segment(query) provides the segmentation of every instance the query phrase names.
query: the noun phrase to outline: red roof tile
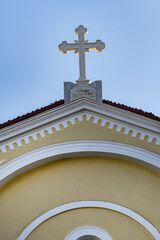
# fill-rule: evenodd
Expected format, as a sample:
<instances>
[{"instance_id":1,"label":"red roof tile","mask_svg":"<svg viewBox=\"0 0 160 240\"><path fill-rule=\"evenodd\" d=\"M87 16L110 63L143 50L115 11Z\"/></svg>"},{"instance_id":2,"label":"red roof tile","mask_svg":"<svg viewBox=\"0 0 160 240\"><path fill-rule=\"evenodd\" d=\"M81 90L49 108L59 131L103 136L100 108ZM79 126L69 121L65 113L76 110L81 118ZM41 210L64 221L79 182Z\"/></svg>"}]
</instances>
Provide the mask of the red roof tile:
<instances>
[{"instance_id":1,"label":"red roof tile","mask_svg":"<svg viewBox=\"0 0 160 240\"><path fill-rule=\"evenodd\" d=\"M121 109L123 109L131 112L136 113L145 117L155 120L160 121L160 117L154 115L154 114L147 112L146 112L141 109L140 109L129 107L123 104L117 103L107 100L103 100L103 103L108 104L112 106L117 107Z\"/></svg>"},{"instance_id":2,"label":"red roof tile","mask_svg":"<svg viewBox=\"0 0 160 240\"><path fill-rule=\"evenodd\" d=\"M18 122L22 121L38 114L46 111L53 108L61 105L64 104L64 100L60 100L50 104L50 105L43 107L39 109L36 109L36 110L21 116L19 116L16 118L12 120L8 120L7 122L0 124L0 129L1 129L8 126Z\"/></svg>"},{"instance_id":3,"label":"red roof tile","mask_svg":"<svg viewBox=\"0 0 160 240\"><path fill-rule=\"evenodd\" d=\"M57 101L49 105L36 110L21 116L16 118L12 120L7 121L7 122L0 124L0 129L4 128L11 125L24 120L29 118L38 114L46 111L53 108L60 106L60 105L64 104L64 100L59 100L61 101ZM154 120L160 121L160 117L156 116L155 115L151 113L145 112L143 110L126 106L127 105L117 103L107 100L103 100L102 102L109 105L132 112L143 116Z\"/></svg>"}]
</instances>

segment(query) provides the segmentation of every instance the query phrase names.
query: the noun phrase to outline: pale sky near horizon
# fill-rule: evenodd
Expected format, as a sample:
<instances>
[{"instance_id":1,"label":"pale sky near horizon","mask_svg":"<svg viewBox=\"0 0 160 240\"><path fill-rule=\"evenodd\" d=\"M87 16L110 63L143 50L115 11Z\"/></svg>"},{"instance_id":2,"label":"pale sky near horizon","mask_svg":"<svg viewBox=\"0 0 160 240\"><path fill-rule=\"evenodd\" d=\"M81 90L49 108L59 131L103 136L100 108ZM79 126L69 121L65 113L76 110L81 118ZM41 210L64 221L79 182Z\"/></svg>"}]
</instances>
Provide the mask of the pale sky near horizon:
<instances>
[{"instance_id":1,"label":"pale sky near horizon","mask_svg":"<svg viewBox=\"0 0 160 240\"><path fill-rule=\"evenodd\" d=\"M102 80L103 94L104 99L141 109L154 114L160 116L160 0L84 0L79 1L73 0L8 0L0 0L0 27L1 31L0 44L0 122L2 123L64 98L63 93L63 81L70 81L74 82L79 78L78 59L78 55L71 52L64 54L58 50L58 44L65 40L70 43L77 39L74 30L80 25L84 25L88 30L86 38L92 42L100 38L106 44L106 48L100 53L91 50L89 54L86 54L86 60L87 76L91 81Z\"/></svg>"}]
</instances>

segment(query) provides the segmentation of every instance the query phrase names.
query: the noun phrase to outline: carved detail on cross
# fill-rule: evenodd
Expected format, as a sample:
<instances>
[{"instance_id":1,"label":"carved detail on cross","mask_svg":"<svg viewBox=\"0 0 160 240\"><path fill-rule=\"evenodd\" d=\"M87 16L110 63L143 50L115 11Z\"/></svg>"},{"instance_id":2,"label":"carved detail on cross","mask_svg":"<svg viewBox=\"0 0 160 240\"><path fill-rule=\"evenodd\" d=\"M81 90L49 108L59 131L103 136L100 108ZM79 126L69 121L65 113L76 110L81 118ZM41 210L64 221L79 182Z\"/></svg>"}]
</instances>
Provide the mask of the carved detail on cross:
<instances>
[{"instance_id":1,"label":"carved detail on cross","mask_svg":"<svg viewBox=\"0 0 160 240\"><path fill-rule=\"evenodd\" d=\"M79 53L79 79L77 80L77 84L80 83L89 83L89 81L86 76L85 56L85 52L89 52L90 49L98 51L96 52L101 52L105 47L105 43L100 40L98 40L95 42L89 42L89 40L85 40L84 35L86 35L88 31L84 26L80 25L79 27L75 29L75 34L78 35L78 40L74 40L74 43L67 43L67 41L63 41L58 47L61 52L66 53L69 51L74 51L74 53Z\"/></svg>"}]
</instances>

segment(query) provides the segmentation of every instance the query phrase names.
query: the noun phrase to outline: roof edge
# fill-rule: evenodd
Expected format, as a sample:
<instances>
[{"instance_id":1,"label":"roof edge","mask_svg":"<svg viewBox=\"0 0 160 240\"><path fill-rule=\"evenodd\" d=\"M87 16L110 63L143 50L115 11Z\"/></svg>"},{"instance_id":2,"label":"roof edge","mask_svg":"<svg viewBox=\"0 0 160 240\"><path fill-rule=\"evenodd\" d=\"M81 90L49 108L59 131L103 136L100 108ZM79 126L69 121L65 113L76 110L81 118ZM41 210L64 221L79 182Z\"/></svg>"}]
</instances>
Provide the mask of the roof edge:
<instances>
[{"instance_id":1,"label":"roof edge","mask_svg":"<svg viewBox=\"0 0 160 240\"><path fill-rule=\"evenodd\" d=\"M18 117L8 121L1 124L0 125L0 129L2 129L11 125L19 122L30 118L38 114L42 113L46 111L57 107L64 104L65 103L64 100L60 99L62 100L57 101L39 109L37 109L31 112ZM102 103L110 105L115 107L118 108L134 113L138 114L145 117L158 121L160 121L160 117L157 116L150 112L151 113L141 110L143 109L139 109L135 108L122 104L118 103L103 99L102 102Z\"/></svg>"}]
</instances>

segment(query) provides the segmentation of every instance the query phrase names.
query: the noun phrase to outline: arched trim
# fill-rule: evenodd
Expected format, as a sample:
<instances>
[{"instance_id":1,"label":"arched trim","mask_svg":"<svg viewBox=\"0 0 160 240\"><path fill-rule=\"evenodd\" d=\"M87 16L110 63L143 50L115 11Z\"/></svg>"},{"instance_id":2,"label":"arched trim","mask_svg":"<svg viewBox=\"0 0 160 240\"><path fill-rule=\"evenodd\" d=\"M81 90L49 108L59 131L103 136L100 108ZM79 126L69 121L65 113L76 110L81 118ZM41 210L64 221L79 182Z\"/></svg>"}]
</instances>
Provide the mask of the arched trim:
<instances>
[{"instance_id":1,"label":"arched trim","mask_svg":"<svg viewBox=\"0 0 160 240\"><path fill-rule=\"evenodd\" d=\"M17 240L25 240L31 233L36 228L45 221L52 217L70 210L84 208L96 208L107 209L115 211L123 214L129 217L137 222L142 226L153 236L155 240L160 240L160 234L152 224L140 215L133 211L127 208L114 203L107 202L101 201L80 201L78 202L73 202L62 205L52 209L43 214L36 219L24 229L24 230L20 235Z\"/></svg>"},{"instance_id":2,"label":"arched trim","mask_svg":"<svg viewBox=\"0 0 160 240\"><path fill-rule=\"evenodd\" d=\"M115 142L103 141L95 141L92 140L88 141L79 141L67 142L51 145L29 152L14 159L0 167L0 187L10 180L19 175L25 172L41 165L61 159L73 158L82 157L107 157L123 159L128 161L135 162L141 165L151 169L160 173L160 164L159 155L151 152L144 149L129 145Z\"/></svg>"},{"instance_id":3,"label":"arched trim","mask_svg":"<svg viewBox=\"0 0 160 240\"><path fill-rule=\"evenodd\" d=\"M99 228L91 226L84 226L86 227L82 227L75 230L68 235L65 239L66 240L76 240L82 237L89 236L93 236L92 239L93 239L94 236L94 238L96 240L96 239L105 240L112 240L111 236L105 231Z\"/></svg>"}]
</instances>

